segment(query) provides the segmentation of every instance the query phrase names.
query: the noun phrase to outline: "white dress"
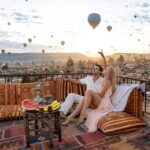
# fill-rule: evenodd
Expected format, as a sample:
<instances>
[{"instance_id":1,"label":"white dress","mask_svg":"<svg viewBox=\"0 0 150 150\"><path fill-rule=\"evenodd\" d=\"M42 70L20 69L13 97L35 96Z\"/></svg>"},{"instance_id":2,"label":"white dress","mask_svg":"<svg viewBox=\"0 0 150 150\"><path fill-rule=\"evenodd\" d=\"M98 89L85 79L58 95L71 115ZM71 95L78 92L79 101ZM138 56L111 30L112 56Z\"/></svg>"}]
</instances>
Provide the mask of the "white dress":
<instances>
[{"instance_id":1,"label":"white dress","mask_svg":"<svg viewBox=\"0 0 150 150\"><path fill-rule=\"evenodd\" d=\"M106 115L111 112L114 111L114 108L111 102L110 96L111 96L112 91L112 87L110 86L106 92L99 105L98 108L94 109L87 109L86 114L86 120L85 124L87 127L90 133L91 132L95 132L97 130L97 126L99 119L105 115ZM102 87L101 85L100 89Z\"/></svg>"}]
</instances>

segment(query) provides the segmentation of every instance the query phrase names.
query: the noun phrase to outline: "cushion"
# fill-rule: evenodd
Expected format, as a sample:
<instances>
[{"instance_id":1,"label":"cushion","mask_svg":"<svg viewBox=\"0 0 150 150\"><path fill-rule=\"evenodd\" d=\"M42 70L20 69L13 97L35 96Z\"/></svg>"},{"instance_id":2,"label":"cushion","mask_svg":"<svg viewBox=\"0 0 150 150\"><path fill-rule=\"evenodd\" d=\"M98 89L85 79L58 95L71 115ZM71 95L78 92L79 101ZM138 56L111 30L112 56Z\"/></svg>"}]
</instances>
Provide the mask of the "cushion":
<instances>
[{"instance_id":1,"label":"cushion","mask_svg":"<svg viewBox=\"0 0 150 150\"><path fill-rule=\"evenodd\" d=\"M120 133L123 132L135 130L139 128L139 127L143 127L144 125L144 123L139 119L125 112L112 112L107 115L101 118L98 123L98 127L103 133L108 134Z\"/></svg>"},{"instance_id":2,"label":"cushion","mask_svg":"<svg viewBox=\"0 0 150 150\"><path fill-rule=\"evenodd\" d=\"M9 120L17 119L21 119L22 118L22 114L20 110L21 109L21 105L0 105L0 121Z\"/></svg>"}]
</instances>

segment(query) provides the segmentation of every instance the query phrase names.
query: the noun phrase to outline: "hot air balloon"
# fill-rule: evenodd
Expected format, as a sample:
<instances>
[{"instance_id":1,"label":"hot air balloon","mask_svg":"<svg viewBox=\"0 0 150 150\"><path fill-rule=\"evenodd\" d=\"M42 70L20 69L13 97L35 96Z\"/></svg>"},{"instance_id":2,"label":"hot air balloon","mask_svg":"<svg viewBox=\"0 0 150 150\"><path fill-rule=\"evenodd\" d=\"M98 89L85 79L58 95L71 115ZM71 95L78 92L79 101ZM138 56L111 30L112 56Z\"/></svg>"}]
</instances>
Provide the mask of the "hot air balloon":
<instances>
[{"instance_id":1,"label":"hot air balloon","mask_svg":"<svg viewBox=\"0 0 150 150\"><path fill-rule=\"evenodd\" d=\"M30 37L28 40L31 44L32 40Z\"/></svg>"},{"instance_id":2,"label":"hot air balloon","mask_svg":"<svg viewBox=\"0 0 150 150\"><path fill-rule=\"evenodd\" d=\"M112 26L108 25L110 26L107 26L107 30L110 32L112 30Z\"/></svg>"},{"instance_id":3,"label":"hot air balloon","mask_svg":"<svg viewBox=\"0 0 150 150\"><path fill-rule=\"evenodd\" d=\"M9 21L8 23L9 27L11 24Z\"/></svg>"},{"instance_id":4,"label":"hot air balloon","mask_svg":"<svg viewBox=\"0 0 150 150\"><path fill-rule=\"evenodd\" d=\"M1 51L3 55L5 53L5 49L3 49Z\"/></svg>"},{"instance_id":5,"label":"hot air balloon","mask_svg":"<svg viewBox=\"0 0 150 150\"><path fill-rule=\"evenodd\" d=\"M25 43L22 45L25 47L28 45Z\"/></svg>"},{"instance_id":6,"label":"hot air balloon","mask_svg":"<svg viewBox=\"0 0 150 150\"><path fill-rule=\"evenodd\" d=\"M140 39L136 39L138 40L139 43L140 41Z\"/></svg>"},{"instance_id":7,"label":"hot air balloon","mask_svg":"<svg viewBox=\"0 0 150 150\"><path fill-rule=\"evenodd\" d=\"M33 37L34 38L36 38L35 34Z\"/></svg>"},{"instance_id":8,"label":"hot air balloon","mask_svg":"<svg viewBox=\"0 0 150 150\"><path fill-rule=\"evenodd\" d=\"M64 45L65 43L65 41L61 41L61 45Z\"/></svg>"},{"instance_id":9,"label":"hot air balloon","mask_svg":"<svg viewBox=\"0 0 150 150\"><path fill-rule=\"evenodd\" d=\"M92 28L95 29L100 22L101 20L101 16L99 14L95 13L91 13L90 15L89 13L88 20L88 21Z\"/></svg>"}]
</instances>

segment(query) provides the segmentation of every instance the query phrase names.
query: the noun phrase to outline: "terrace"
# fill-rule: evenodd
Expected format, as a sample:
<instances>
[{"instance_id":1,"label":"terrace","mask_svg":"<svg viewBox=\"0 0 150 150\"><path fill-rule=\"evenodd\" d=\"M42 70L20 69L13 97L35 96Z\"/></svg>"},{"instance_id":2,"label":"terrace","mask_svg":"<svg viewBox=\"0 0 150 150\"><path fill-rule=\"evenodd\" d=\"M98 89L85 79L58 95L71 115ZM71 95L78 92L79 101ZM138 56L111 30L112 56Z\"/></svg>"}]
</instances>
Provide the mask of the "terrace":
<instances>
[{"instance_id":1,"label":"terrace","mask_svg":"<svg viewBox=\"0 0 150 150\"><path fill-rule=\"evenodd\" d=\"M149 95L150 88L150 84L148 80L143 80L147 88L146 94L142 101L142 114L141 119L145 122L146 126L134 131L130 131L123 133L117 133L110 135L105 134L98 130L95 134L87 133L86 129L83 125L81 126L76 126L72 124L68 126L62 126L62 133L63 141L59 143L57 139L54 138L54 149L107 149L112 150L114 149L119 150L123 146L127 147L124 149L133 149L133 147L141 148L145 148L149 147L150 119L150 99ZM88 75L87 73L81 74L77 74L71 73L73 74L34 74L26 75L28 74L18 75L1 75L0 77L2 84L9 85L23 84L27 85L31 85L32 89L37 83L44 83L51 82L51 88L50 86L51 92L48 94L52 94L54 98L60 101L64 100L68 92L74 91L83 94L85 88L79 85L74 85L70 86L68 82L61 79L72 78L81 78ZM25 145L24 134L25 133L23 123L22 117L17 117L17 120L12 119L8 118L1 120L0 127L0 147L2 150L7 149L25 149ZM117 84L125 84L123 83L131 84L129 83L135 84L139 84L141 80L133 78L130 78L122 76L117 76ZM32 144L31 147L33 149L50 149L44 141L38 141L38 144ZM141 96L138 94L133 94L134 97ZM138 140L141 140L142 145L138 144ZM147 138L147 142L145 142L145 138ZM10 93L14 90L10 88L11 89ZM1 93L1 97L4 95ZM2 88L0 92L2 93ZM32 96L34 97L34 93ZM29 92L32 93L32 91ZM28 96L30 95L25 95Z\"/></svg>"}]
</instances>

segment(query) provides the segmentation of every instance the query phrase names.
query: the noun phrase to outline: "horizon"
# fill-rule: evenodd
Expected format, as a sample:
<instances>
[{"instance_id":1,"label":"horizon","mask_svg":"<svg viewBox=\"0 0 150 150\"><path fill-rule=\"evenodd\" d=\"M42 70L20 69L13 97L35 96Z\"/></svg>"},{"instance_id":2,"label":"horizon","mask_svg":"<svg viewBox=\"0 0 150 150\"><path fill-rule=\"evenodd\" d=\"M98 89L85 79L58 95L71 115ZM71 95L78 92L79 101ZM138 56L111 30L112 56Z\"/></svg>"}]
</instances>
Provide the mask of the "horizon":
<instances>
[{"instance_id":1,"label":"horizon","mask_svg":"<svg viewBox=\"0 0 150 150\"><path fill-rule=\"evenodd\" d=\"M0 8L0 17L1 21L0 28L0 45L1 51L3 48L6 52L17 53L41 53L42 50L45 50L45 53L79 53L93 57L99 57L98 51L102 50L106 56L111 55L114 53L134 53L145 54L150 52L150 43L149 39L150 35L150 16L149 18L150 10L150 0L134 0L130 1L118 0L115 1L111 0L100 1L96 0L91 1L89 0L77 1L69 0L57 0L53 1L49 0L38 0L38 2L35 0L6 0L0 0L3 5ZM95 29L91 27L88 21L88 16L92 13L98 13L102 19ZM112 26L112 30L108 31L108 26ZM25 47L24 42L26 45Z\"/></svg>"}]
</instances>

